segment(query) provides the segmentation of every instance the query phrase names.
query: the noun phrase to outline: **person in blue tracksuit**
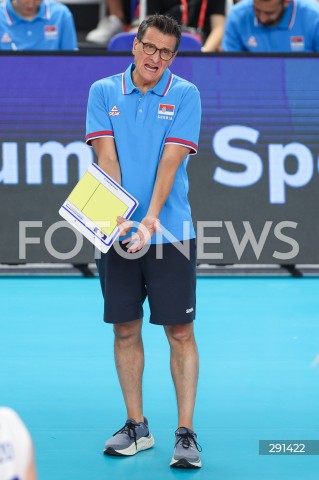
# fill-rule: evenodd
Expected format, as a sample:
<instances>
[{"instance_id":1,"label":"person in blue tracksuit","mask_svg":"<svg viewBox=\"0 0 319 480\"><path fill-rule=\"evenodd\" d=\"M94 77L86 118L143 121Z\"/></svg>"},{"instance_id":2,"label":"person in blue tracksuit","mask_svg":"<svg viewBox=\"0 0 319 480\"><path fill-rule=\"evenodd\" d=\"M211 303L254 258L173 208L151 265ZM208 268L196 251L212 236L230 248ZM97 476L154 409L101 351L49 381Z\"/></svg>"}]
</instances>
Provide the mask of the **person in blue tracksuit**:
<instances>
[{"instance_id":1,"label":"person in blue tracksuit","mask_svg":"<svg viewBox=\"0 0 319 480\"><path fill-rule=\"evenodd\" d=\"M314 0L242 0L233 7L227 18L222 47L225 52L289 52L293 53L300 52L319 52L319 6Z\"/></svg>"},{"instance_id":2,"label":"person in blue tracksuit","mask_svg":"<svg viewBox=\"0 0 319 480\"><path fill-rule=\"evenodd\" d=\"M0 51L15 51L40 50L44 51L61 50L77 50L77 39L73 16L69 9L64 4L48 0L6 0L0 7Z\"/></svg>"}]
</instances>

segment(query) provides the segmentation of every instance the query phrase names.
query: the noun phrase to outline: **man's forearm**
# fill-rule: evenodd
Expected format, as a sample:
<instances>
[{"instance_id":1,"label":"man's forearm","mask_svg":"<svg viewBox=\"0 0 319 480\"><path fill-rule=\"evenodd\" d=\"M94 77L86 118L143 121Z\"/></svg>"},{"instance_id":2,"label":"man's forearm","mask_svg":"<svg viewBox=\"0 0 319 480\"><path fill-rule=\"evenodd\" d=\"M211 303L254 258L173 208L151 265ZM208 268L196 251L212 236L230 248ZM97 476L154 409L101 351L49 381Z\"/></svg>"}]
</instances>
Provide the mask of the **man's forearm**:
<instances>
[{"instance_id":1,"label":"man's forearm","mask_svg":"<svg viewBox=\"0 0 319 480\"><path fill-rule=\"evenodd\" d=\"M148 211L148 215L159 217L161 210L167 199L171 191L174 181L176 173L178 166L174 169L174 165L170 165L160 164L158 170L155 184L152 197Z\"/></svg>"},{"instance_id":2,"label":"man's forearm","mask_svg":"<svg viewBox=\"0 0 319 480\"><path fill-rule=\"evenodd\" d=\"M103 137L92 140L92 145L96 153L98 160L98 164L101 169L118 183L121 184L121 170L117 154L115 143L113 138Z\"/></svg>"},{"instance_id":3,"label":"man's forearm","mask_svg":"<svg viewBox=\"0 0 319 480\"><path fill-rule=\"evenodd\" d=\"M163 207L170 193L175 180L176 172L185 158L189 153L189 149L183 146L177 145L169 145L166 146L161 160L159 164L151 201L149 207L147 215L153 216L158 218Z\"/></svg>"},{"instance_id":4,"label":"man's forearm","mask_svg":"<svg viewBox=\"0 0 319 480\"><path fill-rule=\"evenodd\" d=\"M104 158L98 158L98 164L101 169L119 184L121 184L121 171L120 166L118 161L113 161L107 160Z\"/></svg>"}]
</instances>

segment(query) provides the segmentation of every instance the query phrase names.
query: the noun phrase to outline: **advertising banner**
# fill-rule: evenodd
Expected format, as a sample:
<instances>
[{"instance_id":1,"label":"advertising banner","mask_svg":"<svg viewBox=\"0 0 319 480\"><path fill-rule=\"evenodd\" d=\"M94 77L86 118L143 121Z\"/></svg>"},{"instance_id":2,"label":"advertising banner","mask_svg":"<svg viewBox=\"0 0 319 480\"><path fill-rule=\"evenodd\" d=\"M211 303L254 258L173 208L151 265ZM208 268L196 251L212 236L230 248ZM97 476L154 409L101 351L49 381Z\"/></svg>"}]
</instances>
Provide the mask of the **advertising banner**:
<instances>
[{"instance_id":1,"label":"advertising banner","mask_svg":"<svg viewBox=\"0 0 319 480\"><path fill-rule=\"evenodd\" d=\"M319 65L317 56L302 55L286 57L225 55L178 55L172 66L172 72L194 83L201 92L203 111L199 151L197 155L190 157L188 168L190 184L189 196L197 233L198 263L224 264L319 263L318 245L319 229L316 208L318 204L319 104ZM96 80L124 71L131 60L131 56L99 55L19 55L1 55L0 98L0 263L26 263L53 262L88 263L94 259L93 247L59 217L58 210L76 183L95 158L92 149L85 145L85 122L87 98L90 86Z\"/></svg>"}]
</instances>

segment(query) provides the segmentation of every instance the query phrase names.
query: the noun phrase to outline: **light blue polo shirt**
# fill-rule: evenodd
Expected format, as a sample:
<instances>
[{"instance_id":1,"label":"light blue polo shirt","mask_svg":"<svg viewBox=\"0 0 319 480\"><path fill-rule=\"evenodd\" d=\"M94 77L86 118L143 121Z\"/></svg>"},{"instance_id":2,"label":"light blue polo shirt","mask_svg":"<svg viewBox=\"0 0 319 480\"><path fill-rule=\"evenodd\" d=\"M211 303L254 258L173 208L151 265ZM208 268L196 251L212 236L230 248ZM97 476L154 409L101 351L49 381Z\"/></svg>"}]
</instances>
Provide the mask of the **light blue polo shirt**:
<instances>
[{"instance_id":1,"label":"light blue polo shirt","mask_svg":"<svg viewBox=\"0 0 319 480\"><path fill-rule=\"evenodd\" d=\"M173 143L189 147L191 155L197 153L201 114L200 96L197 88L189 82L173 74L167 68L157 85L143 95L132 82L131 73L135 67L134 63L123 73L94 82L90 90L87 115L87 144L93 139L105 136L114 137L122 174L122 186L139 201L139 205L131 220L141 222L148 210L156 178L157 168L162 156L165 145ZM187 157L177 171L175 180L170 194L162 209L160 216L161 224L178 240L194 238L195 234L191 218L191 213L188 197ZM153 236L152 243L166 243L172 240L168 238L157 239ZM189 227L189 231L183 232L183 222Z\"/></svg>"},{"instance_id":2,"label":"light blue polo shirt","mask_svg":"<svg viewBox=\"0 0 319 480\"><path fill-rule=\"evenodd\" d=\"M319 6L317 2L313 0L291 0L280 23L273 27L268 27L261 24L254 13L253 0L242 0L233 7L227 18L222 47L224 51L234 52L238 51L257 52L315 52L319 51Z\"/></svg>"},{"instance_id":3,"label":"light blue polo shirt","mask_svg":"<svg viewBox=\"0 0 319 480\"><path fill-rule=\"evenodd\" d=\"M6 0L6 2L0 5L0 50L77 50L77 37L73 17L70 11L65 5L47 0L43 0L40 5L38 13L34 19L30 20L25 19L18 15L13 8L11 0Z\"/></svg>"}]
</instances>

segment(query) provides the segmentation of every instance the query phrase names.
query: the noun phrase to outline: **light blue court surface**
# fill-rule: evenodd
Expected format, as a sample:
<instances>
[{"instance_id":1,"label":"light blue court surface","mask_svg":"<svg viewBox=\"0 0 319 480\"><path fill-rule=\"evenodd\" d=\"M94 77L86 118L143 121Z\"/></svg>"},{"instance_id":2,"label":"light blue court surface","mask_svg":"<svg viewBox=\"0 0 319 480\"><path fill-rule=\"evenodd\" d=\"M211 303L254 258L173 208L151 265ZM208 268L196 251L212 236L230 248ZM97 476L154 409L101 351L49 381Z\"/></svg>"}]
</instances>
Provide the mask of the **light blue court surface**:
<instances>
[{"instance_id":1,"label":"light blue court surface","mask_svg":"<svg viewBox=\"0 0 319 480\"><path fill-rule=\"evenodd\" d=\"M142 480L161 480L181 478L212 480L316 480L319 474L319 456L258 456L258 439L319 440L319 366L314 361L319 354L319 279L257 278L199 278L196 328L201 360L201 370L195 423L199 442L203 447L201 471L177 471L169 468L176 425L176 407L168 360L169 351L162 328L144 323L144 337L146 353L145 386L145 408L156 443L154 448L130 458L106 457L102 455L104 441L125 423L125 411L113 363L112 328L102 323L102 302L98 280L77 278L11 278L0 278L1 304L1 351L0 404L13 407L20 413L31 431L35 442L39 480Z\"/></svg>"}]
</instances>

